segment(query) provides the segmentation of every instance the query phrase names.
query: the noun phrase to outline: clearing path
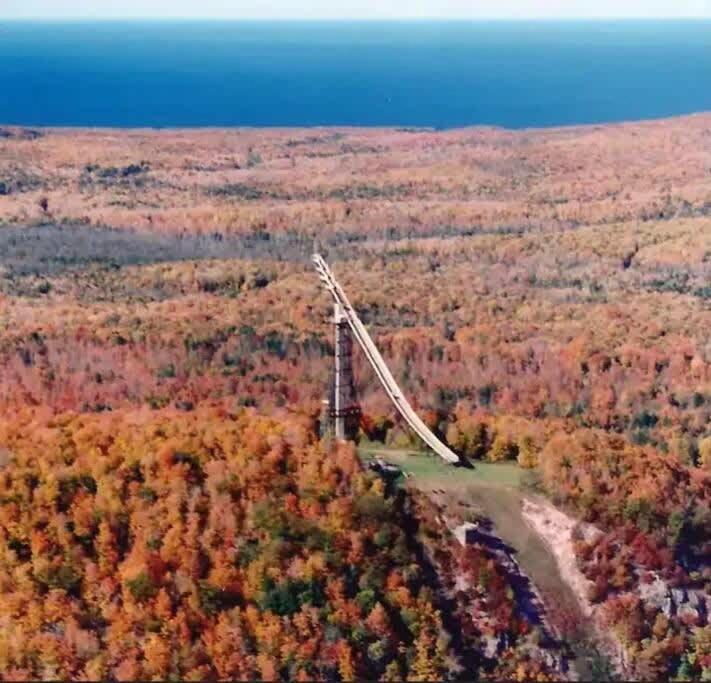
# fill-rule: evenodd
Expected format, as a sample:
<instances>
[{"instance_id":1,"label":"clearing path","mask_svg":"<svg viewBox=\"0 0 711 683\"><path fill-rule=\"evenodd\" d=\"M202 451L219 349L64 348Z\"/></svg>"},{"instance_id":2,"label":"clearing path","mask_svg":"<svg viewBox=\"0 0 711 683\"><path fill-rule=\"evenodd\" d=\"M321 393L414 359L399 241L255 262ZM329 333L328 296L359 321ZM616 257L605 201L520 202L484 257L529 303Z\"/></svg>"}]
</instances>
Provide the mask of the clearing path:
<instances>
[{"instance_id":1,"label":"clearing path","mask_svg":"<svg viewBox=\"0 0 711 683\"><path fill-rule=\"evenodd\" d=\"M451 467L430 455L413 451L364 448L360 451L365 457L378 456L400 468L412 484L432 497L439 503L474 505L493 523L496 534L506 543L516 549L518 561L541 592L556 595L577 612L580 611L577 598L561 577L556 559L551 553L546 543L526 521L522 513L525 498L533 498L529 493L525 497L520 488L524 471L513 463L491 463L477 462L474 469ZM437 495L441 490L448 495Z\"/></svg>"},{"instance_id":2,"label":"clearing path","mask_svg":"<svg viewBox=\"0 0 711 683\"><path fill-rule=\"evenodd\" d=\"M589 615L579 593L580 585L570 584L567 577L561 574L560 560L552 551L552 536L542 534L527 516L535 509L550 505L538 495L521 490L526 472L513 463L493 463L477 462L474 469L450 467L437 458L421 452L364 446L359 450L364 461L378 457L401 468L407 482L426 493L434 502L450 511L461 514L471 507L493 523L493 532L505 543L515 549L517 562L539 592L548 610L548 618L552 625L566 637L572 638L577 657L575 667L582 679L588 680L594 675L589 661L591 656L597 659L597 648L588 644L592 634ZM571 622L577 625L577 633L569 634Z\"/></svg>"}]
</instances>

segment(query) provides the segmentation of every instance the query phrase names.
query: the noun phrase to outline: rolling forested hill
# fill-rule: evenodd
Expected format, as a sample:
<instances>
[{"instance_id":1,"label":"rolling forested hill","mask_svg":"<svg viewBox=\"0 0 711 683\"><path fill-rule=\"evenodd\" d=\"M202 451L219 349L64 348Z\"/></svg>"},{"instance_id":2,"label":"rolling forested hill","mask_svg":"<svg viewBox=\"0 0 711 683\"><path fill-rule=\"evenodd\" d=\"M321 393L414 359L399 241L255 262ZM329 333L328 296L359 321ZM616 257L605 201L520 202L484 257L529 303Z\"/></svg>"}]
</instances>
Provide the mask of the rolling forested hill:
<instances>
[{"instance_id":1,"label":"rolling forested hill","mask_svg":"<svg viewBox=\"0 0 711 683\"><path fill-rule=\"evenodd\" d=\"M327 258L413 405L450 447L474 460L515 460L554 503L604 532L593 542L578 542L579 563L638 677L709 676L711 659L708 600L674 612L640 598L636 586L660 581L691 596L709 594L711 576L711 115L641 123L518 132L481 128L449 131L361 129L158 131L0 129L0 617L0 676L24 677L222 677L437 676L473 668L497 676L480 639L506 631L516 667L497 675L561 675L540 656L493 563L481 577L481 557L467 560L494 595L473 632L442 620L441 587L413 569L424 541L413 520L430 518L426 501L382 490L345 445L331 452L313 436L332 367L331 306L308 262L315 249ZM402 449L414 446L365 363L356 353L356 374L363 410L362 437Z\"/></svg>"}]
</instances>

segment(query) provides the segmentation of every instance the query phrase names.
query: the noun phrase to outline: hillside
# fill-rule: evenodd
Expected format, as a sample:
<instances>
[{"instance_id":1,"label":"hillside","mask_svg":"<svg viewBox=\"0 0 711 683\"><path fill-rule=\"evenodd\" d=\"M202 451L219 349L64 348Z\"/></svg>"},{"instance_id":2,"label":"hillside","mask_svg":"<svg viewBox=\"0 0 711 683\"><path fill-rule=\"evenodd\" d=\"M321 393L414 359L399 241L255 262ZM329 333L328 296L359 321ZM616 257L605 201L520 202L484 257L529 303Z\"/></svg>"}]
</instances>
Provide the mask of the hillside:
<instances>
[{"instance_id":1,"label":"hillside","mask_svg":"<svg viewBox=\"0 0 711 683\"><path fill-rule=\"evenodd\" d=\"M357 498L374 485L345 446L332 453L312 437L332 366L331 305L308 261L314 249L325 255L415 409L453 449L473 460L518 462L532 485L568 514L601 530L593 539L577 538L578 567L592 583L590 598L616 633L636 678L707 677L711 668L709 602L680 601L674 614L642 584L708 597L711 584L711 114L607 126L518 131L478 128L447 131L358 129L157 131L0 129L0 444L6 462L0 474L1 618L18 630L0 643L0 675L7 678L87 675L233 677L329 677L344 657L359 675L406 675L440 629L453 637L462 625L438 623L440 588L426 577L402 581L430 625L419 629L393 615L404 607L379 584L345 590L346 609L367 588L383 603L391 629L376 658L367 653L386 633L347 634L328 611L337 599L325 589L347 565L365 572L356 559L288 569L281 554L271 554L274 586L249 585L249 563L235 567L233 555L248 538L265 544L275 520L244 505L259 485L275 506L297 506L287 514L310 519L315 536L358 533ZM354 366L363 410L363 437L399 448L416 447L359 354ZM289 604L282 655L255 644L219 665L212 634L196 645L196 622L207 635L239 627L251 643L283 604ZM498 612L524 675L563 675L538 654L503 598L483 611ZM453 673L470 665L496 676L481 641L453 638L426 661ZM323 483L329 501L348 500L340 530L328 529L326 504L299 473L333 459L339 472ZM397 558L369 537L364 548L402 578L425 542L411 535ZM166 536L194 522L202 546L190 568L167 550ZM218 514L213 509L230 469L273 451L274 489L259 457ZM429 503L410 490L392 502L399 514L434 519ZM185 498L170 528L152 529L152 506L165 506L169 495ZM169 665L160 655L175 636L183 621L185 656ZM100 568L108 533L125 535L112 569ZM130 582L157 566L144 602L131 593ZM326 592L294 603L309 576ZM219 550L218 517L235 523L219 532L240 541ZM36 658L50 640L63 642L52 661ZM110 643L129 650L95 661ZM150 666L142 664L149 641L158 653ZM374 598L358 608L361 621L374 609ZM32 630L40 640L31 648L19 645ZM293 654L315 639L310 655ZM308 566L323 548L300 558Z\"/></svg>"}]
</instances>

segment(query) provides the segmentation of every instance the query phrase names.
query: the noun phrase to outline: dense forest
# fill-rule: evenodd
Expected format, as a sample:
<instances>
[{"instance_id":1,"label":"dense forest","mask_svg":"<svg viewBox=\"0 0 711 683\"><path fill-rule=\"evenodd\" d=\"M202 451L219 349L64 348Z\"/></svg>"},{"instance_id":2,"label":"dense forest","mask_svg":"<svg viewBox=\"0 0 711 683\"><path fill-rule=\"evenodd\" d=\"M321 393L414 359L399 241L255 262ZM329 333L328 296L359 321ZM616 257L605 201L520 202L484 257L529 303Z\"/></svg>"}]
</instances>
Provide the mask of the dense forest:
<instances>
[{"instance_id":1,"label":"dense forest","mask_svg":"<svg viewBox=\"0 0 711 683\"><path fill-rule=\"evenodd\" d=\"M436 530L436 516L415 491L390 490L362 468L352 446L318 443L316 424L332 371L331 305L308 261L314 249L325 255L415 409L454 450L474 461L511 461L530 472L530 487L601 533L575 542L579 567L591 583L589 598L622 646L631 676L706 680L711 673L711 245L711 117L704 115L648 123L517 132L492 129L149 132L4 130L0 143L0 668L3 678L419 678L468 676L557 677L506 591L506 576L480 547L468 559ZM357 352L354 367L362 409L361 438L399 448L418 447ZM490 591L491 601L470 628L465 614L443 608L443 572L421 572L422 557L448 555ZM481 638L505 632L511 669L497 669ZM684 596L672 610L653 594L657 586Z\"/></svg>"},{"instance_id":2,"label":"dense forest","mask_svg":"<svg viewBox=\"0 0 711 683\"><path fill-rule=\"evenodd\" d=\"M0 426L7 460L0 484L0 670L7 679L165 680L170 679L308 680L327 679L439 680L462 673L495 677L511 672L520 679L546 679L547 667L529 624L517 609L505 577L482 549L468 548L466 554L439 551L451 563L457 562L486 594L477 623L467 623L466 612L447 613L448 626L456 628L456 642L445 626L438 599L442 592L428 565L420 535L427 533L427 546L435 550L447 540L425 515L414 515L416 502L401 493L388 492L381 478L363 471L351 444L326 449L314 440L312 426L305 419L273 420L243 408L236 413L205 406L187 415L174 410L96 415L22 416ZM486 656L482 638L505 634L507 646L501 661Z\"/></svg>"}]
</instances>

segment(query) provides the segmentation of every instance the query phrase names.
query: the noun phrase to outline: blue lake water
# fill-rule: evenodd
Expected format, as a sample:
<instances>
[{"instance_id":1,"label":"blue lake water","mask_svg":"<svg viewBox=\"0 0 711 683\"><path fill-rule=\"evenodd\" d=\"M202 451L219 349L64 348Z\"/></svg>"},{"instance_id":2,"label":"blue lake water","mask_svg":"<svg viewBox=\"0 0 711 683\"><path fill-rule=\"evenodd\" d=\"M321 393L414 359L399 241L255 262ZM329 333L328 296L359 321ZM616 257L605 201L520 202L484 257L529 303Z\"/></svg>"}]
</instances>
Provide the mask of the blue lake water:
<instances>
[{"instance_id":1,"label":"blue lake water","mask_svg":"<svg viewBox=\"0 0 711 683\"><path fill-rule=\"evenodd\" d=\"M383 125L449 127L476 124L491 124L515 128L652 118L711 110L711 21L621 22L396 22L298 22L170 22L40 23L0 22L0 123L25 125L150 127L221 126Z\"/></svg>"}]
</instances>

